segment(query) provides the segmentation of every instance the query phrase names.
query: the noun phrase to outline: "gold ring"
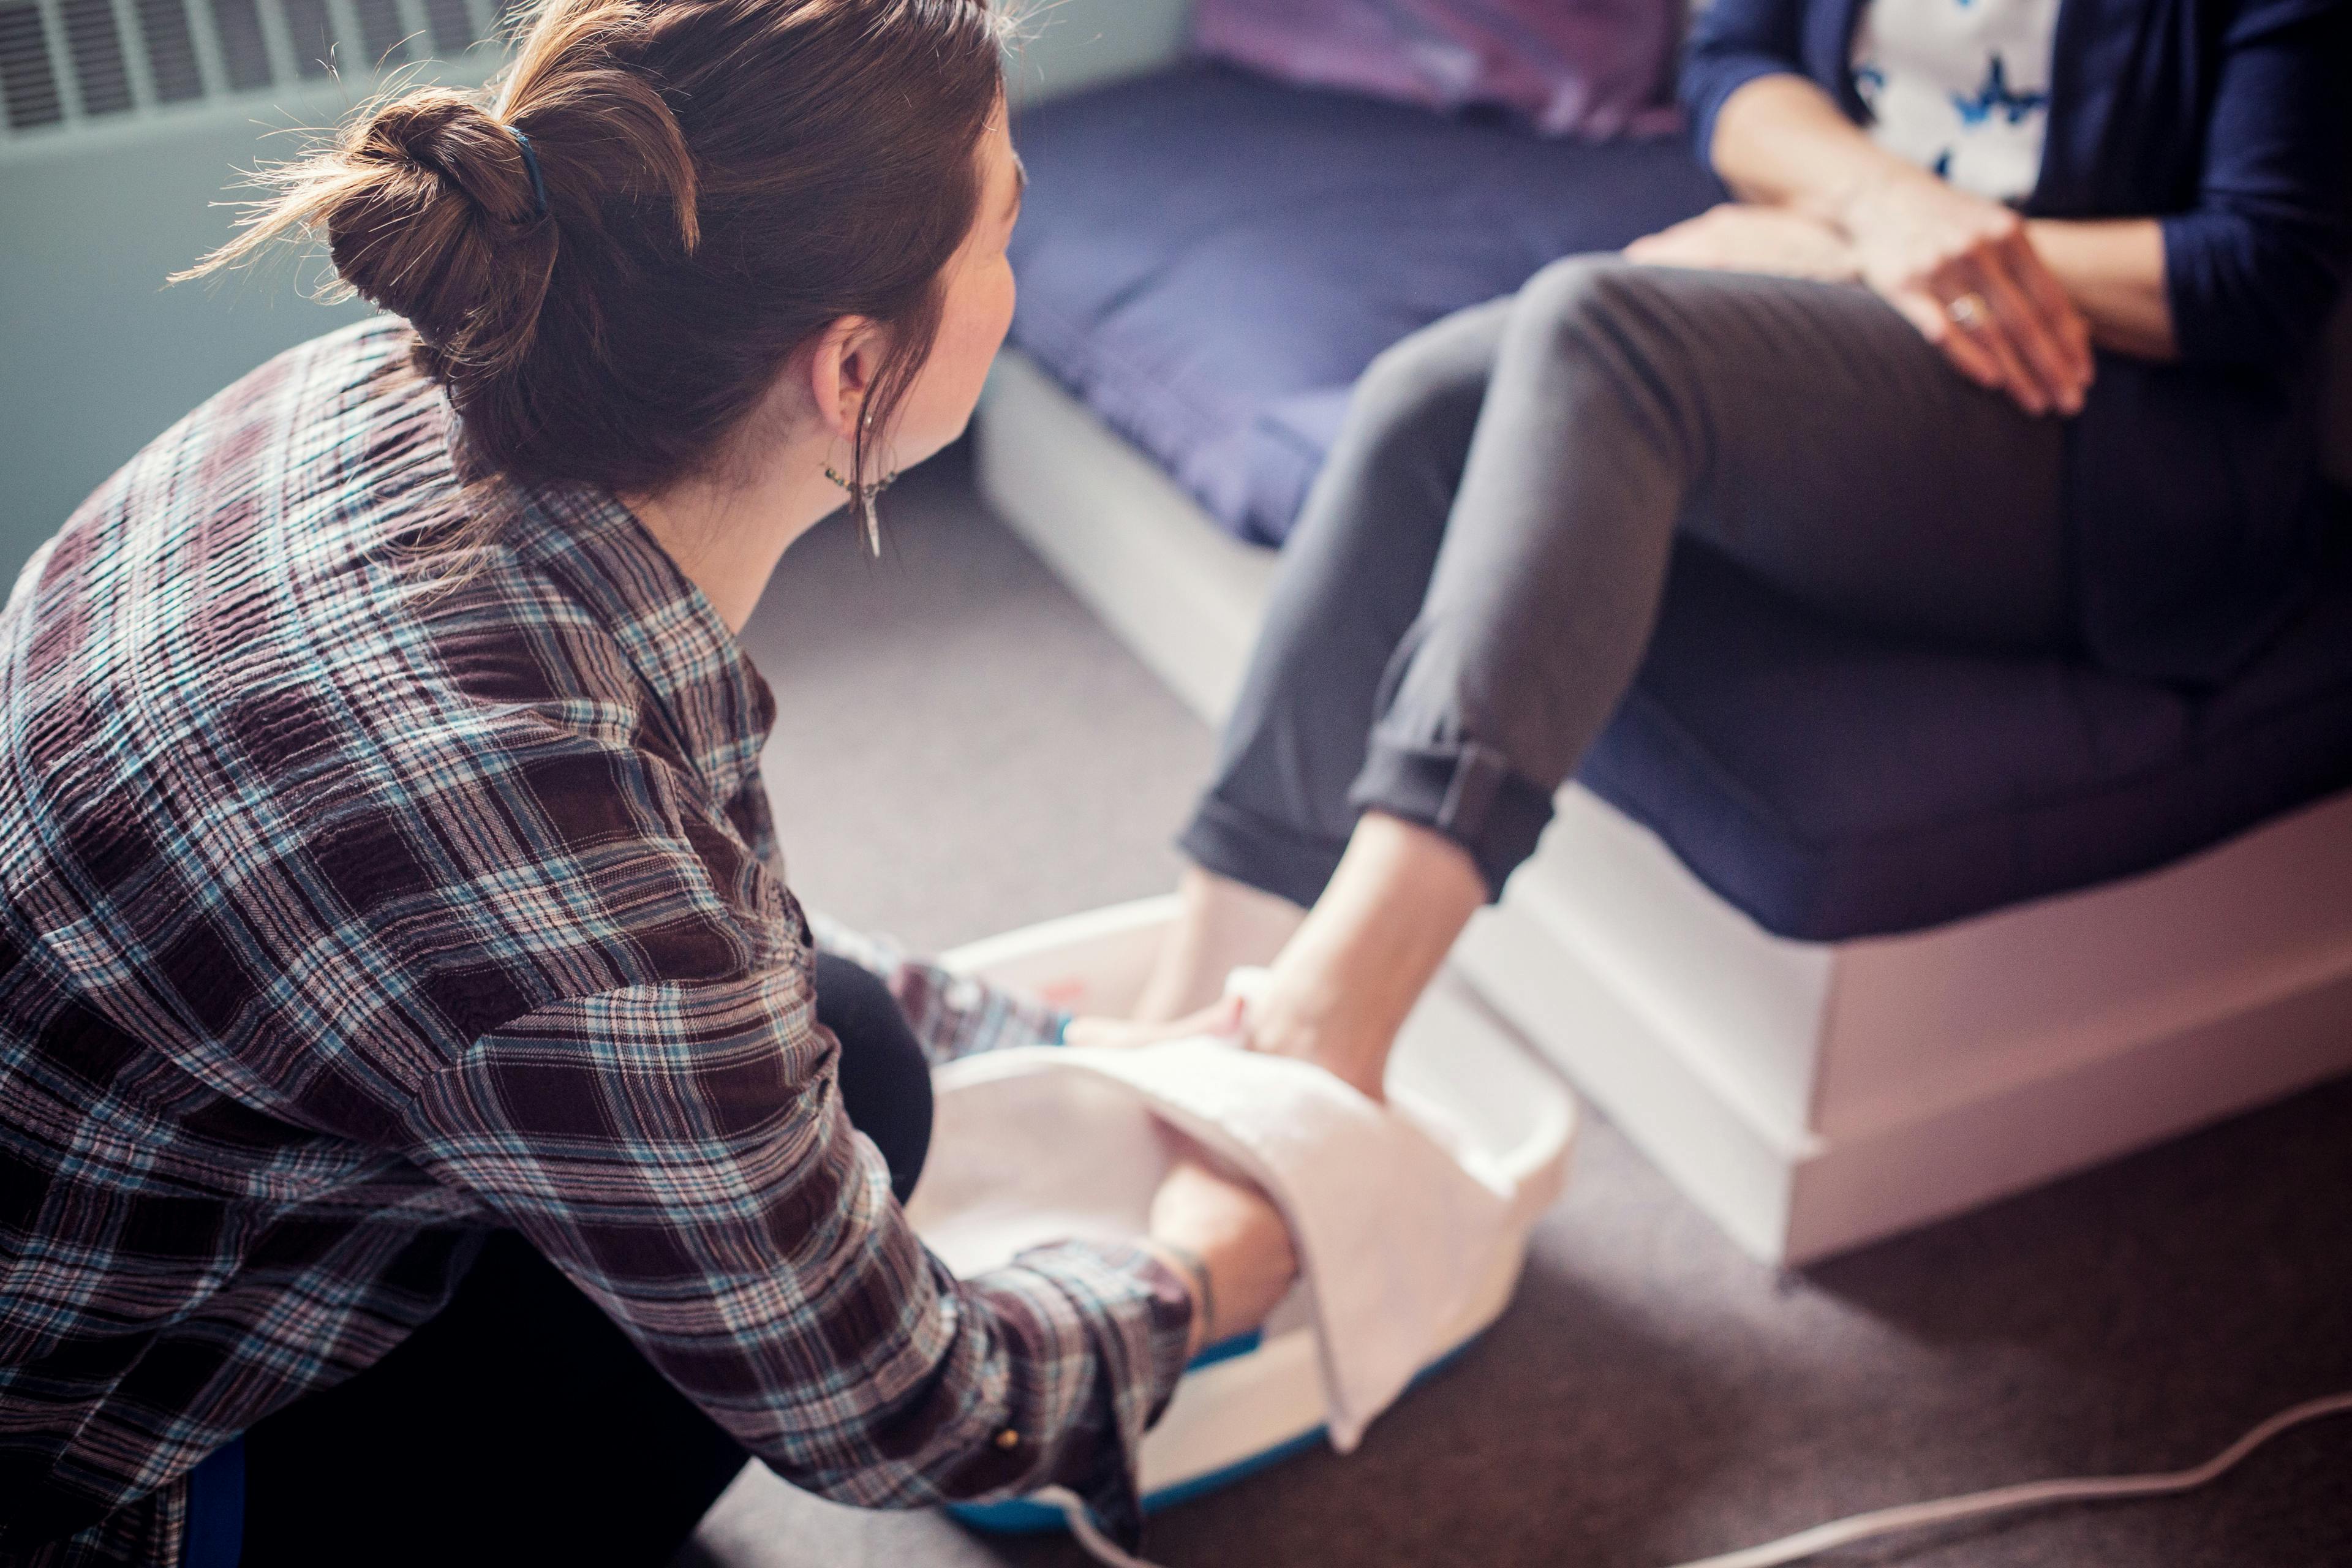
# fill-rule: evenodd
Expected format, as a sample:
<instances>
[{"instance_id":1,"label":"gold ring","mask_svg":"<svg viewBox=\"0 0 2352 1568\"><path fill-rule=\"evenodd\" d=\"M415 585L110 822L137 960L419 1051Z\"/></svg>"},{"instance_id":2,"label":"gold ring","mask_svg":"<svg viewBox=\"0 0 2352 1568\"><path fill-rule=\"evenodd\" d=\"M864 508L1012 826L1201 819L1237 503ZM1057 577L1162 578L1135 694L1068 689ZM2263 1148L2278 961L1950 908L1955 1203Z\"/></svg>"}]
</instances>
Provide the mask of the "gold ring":
<instances>
[{"instance_id":1,"label":"gold ring","mask_svg":"<svg viewBox=\"0 0 2352 1568\"><path fill-rule=\"evenodd\" d=\"M1966 329L1972 329L1987 318L1989 311L1987 304L1980 293L1968 292L1954 299L1947 304L1948 314L1955 323Z\"/></svg>"}]
</instances>

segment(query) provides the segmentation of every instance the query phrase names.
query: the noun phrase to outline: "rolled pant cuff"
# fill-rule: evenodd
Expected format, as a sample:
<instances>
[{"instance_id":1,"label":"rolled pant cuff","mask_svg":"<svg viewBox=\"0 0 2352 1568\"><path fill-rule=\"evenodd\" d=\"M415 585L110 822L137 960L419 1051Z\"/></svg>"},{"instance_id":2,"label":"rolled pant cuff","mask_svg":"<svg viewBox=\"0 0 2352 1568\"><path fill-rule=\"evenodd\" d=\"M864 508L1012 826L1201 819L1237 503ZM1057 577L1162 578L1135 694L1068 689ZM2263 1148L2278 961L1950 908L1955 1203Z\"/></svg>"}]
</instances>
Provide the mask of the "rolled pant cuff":
<instances>
[{"instance_id":1,"label":"rolled pant cuff","mask_svg":"<svg viewBox=\"0 0 2352 1568\"><path fill-rule=\"evenodd\" d=\"M1203 869L1273 894L1307 909L1316 903L1336 869L1346 846L1345 839L1328 839L1239 808L1212 794L1202 798L1192 819L1177 841L1179 849Z\"/></svg>"},{"instance_id":2,"label":"rolled pant cuff","mask_svg":"<svg viewBox=\"0 0 2352 1568\"><path fill-rule=\"evenodd\" d=\"M1503 753L1472 741L1438 746L1408 744L1375 734L1349 800L1358 811L1375 810L1426 826L1459 843L1471 856L1486 885L1489 902L1498 898L1511 872L1530 857L1553 812L1552 793L1513 772Z\"/></svg>"}]
</instances>

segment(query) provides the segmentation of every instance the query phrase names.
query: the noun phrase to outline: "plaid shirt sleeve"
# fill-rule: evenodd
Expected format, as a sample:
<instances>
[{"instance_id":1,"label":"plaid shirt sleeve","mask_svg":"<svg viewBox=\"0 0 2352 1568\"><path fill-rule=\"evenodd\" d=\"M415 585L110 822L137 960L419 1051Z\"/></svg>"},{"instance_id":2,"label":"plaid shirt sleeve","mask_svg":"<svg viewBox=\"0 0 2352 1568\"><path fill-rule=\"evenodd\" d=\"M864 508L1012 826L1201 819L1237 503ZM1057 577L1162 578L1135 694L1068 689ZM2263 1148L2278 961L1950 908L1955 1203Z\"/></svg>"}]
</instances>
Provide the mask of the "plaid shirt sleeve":
<instances>
[{"instance_id":1,"label":"plaid shirt sleeve","mask_svg":"<svg viewBox=\"0 0 2352 1568\"><path fill-rule=\"evenodd\" d=\"M816 1025L806 964L789 956L743 979L624 987L546 1006L508 1024L425 1081L409 1119L418 1159L513 1224L625 1329L654 1364L781 1475L816 1493L861 1507L909 1507L1062 1484L1084 1496L1107 1528L1132 1542L1139 1529L1134 1460L1142 1432L1164 1405L1181 1370L1192 1310L1185 1288L1142 1248L1074 1243L1030 1251L1007 1268L961 1283L921 1247L896 1206L879 1153L850 1131L831 1070L835 1042Z\"/></svg>"},{"instance_id":2,"label":"plaid shirt sleeve","mask_svg":"<svg viewBox=\"0 0 2352 1568\"><path fill-rule=\"evenodd\" d=\"M1137 1443L1178 1377L1191 1307L1180 1280L1136 1247L1063 1245L974 1280L953 1279L908 1231L872 1144L851 1131L838 1099L834 1038L814 1018L813 939L784 882L759 765L777 721L773 697L714 607L618 500L593 486L461 473L446 400L410 367L406 329L374 321L284 354L173 426L78 512L0 614L0 839L14 854L0 926L0 1254L47 1261L0 1280L0 1560L179 1562L191 1468L277 1408L365 1370L440 1308L462 1268L463 1233L494 1223L521 1229L686 1393L784 1475L847 1502L901 1506L1063 1483L1131 1536ZM1013 1003L982 1003L908 964L898 988L937 1049L1012 1037L1040 1021Z\"/></svg>"}]
</instances>

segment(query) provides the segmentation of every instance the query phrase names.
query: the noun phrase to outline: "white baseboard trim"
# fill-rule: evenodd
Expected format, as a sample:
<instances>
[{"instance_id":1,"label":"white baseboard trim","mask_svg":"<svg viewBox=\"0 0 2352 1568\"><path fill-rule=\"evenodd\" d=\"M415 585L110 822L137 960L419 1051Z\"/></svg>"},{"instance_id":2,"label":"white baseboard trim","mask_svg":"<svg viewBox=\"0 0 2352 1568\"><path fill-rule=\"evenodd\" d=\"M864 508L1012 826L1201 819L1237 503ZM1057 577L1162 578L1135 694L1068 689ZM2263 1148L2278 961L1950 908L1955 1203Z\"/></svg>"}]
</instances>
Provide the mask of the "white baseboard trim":
<instances>
[{"instance_id":1,"label":"white baseboard trim","mask_svg":"<svg viewBox=\"0 0 2352 1568\"><path fill-rule=\"evenodd\" d=\"M1030 360L1009 350L997 360L974 435L978 486L992 507L1179 697L1213 725L1221 722L1239 686L1276 563L1276 552L1223 534L1156 463L1109 431Z\"/></svg>"}]
</instances>

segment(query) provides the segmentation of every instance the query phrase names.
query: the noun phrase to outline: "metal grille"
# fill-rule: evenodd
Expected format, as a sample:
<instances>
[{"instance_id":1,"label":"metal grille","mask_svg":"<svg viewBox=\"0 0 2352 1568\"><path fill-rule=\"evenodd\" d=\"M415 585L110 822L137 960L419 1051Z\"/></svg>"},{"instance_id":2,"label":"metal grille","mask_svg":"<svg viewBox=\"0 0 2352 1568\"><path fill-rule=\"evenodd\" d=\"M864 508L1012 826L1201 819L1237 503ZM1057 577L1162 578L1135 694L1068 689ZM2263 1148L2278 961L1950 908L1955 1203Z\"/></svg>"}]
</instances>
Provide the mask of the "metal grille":
<instances>
[{"instance_id":1,"label":"metal grille","mask_svg":"<svg viewBox=\"0 0 2352 1568\"><path fill-rule=\"evenodd\" d=\"M12 131L59 122L64 112L39 11L32 5L0 5L0 100L5 100L5 120Z\"/></svg>"},{"instance_id":2,"label":"metal grille","mask_svg":"<svg viewBox=\"0 0 2352 1568\"><path fill-rule=\"evenodd\" d=\"M282 0L283 17L292 45L295 70L305 79L323 79L335 73L335 40L332 23L324 0Z\"/></svg>"},{"instance_id":3,"label":"metal grille","mask_svg":"<svg viewBox=\"0 0 2352 1568\"><path fill-rule=\"evenodd\" d=\"M424 0L433 49L445 58L456 58L470 47L478 39L477 25L464 0Z\"/></svg>"},{"instance_id":4,"label":"metal grille","mask_svg":"<svg viewBox=\"0 0 2352 1568\"><path fill-rule=\"evenodd\" d=\"M47 143L85 124L137 123L163 110L341 79L339 90L348 102L365 95L375 74L429 59L463 65L433 72L441 80L478 79L498 57L474 46L493 37L527 0L0 0L0 152Z\"/></svg>"},{"instance_id":5,"label":"metal grille","mask_svg":"<svg viewBox=\"0 0 2352 1568\"><path fill-rule=\"evenodd\" d=\"M232 91L248 91L270 85L272 73L268 40L255 0L213 0L214 22L226 85Z\"/></svg>"},{"instance_id":6,"label":"metal grille","mask_svg":"<svg viewBox=\"0 0 2352 1568\"><path fill-rule=\"evenodd\" d=\"M411 57L395 0L354 0L362 43L366 52L365 65L379 70L407 63Z\"/></svg>"},{"instance_id":7,"label":"metal grille","mask_svg":"<svg viewBox=\"0 0 2352 1568\"><path fill-rule=\"evenodd\" d=\"M201 98L205 92L202 73L184 0L138 0L136 8L155 100L161 103L175 103Z\"/></svg>"},{"instance_id":8,"label":"metal grille","mask_svg":"<svg viewBox=\"0 0 2352 1568\"><path fill-rule=\"evenodd\" d=\"M92 116L127 112L134 104L121 41L110 0L63 0L60 10L83 114Z\"/></svg>"}]
</instances>

